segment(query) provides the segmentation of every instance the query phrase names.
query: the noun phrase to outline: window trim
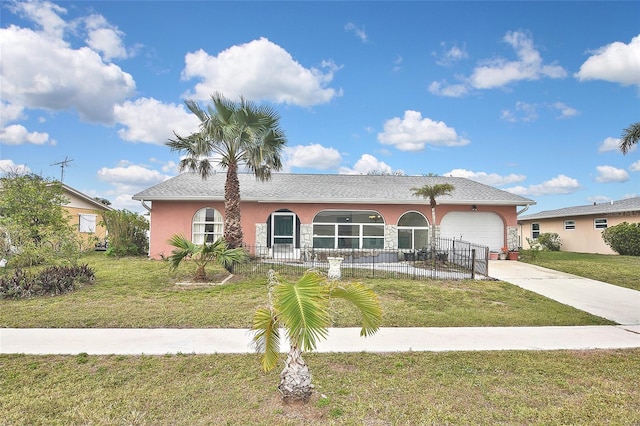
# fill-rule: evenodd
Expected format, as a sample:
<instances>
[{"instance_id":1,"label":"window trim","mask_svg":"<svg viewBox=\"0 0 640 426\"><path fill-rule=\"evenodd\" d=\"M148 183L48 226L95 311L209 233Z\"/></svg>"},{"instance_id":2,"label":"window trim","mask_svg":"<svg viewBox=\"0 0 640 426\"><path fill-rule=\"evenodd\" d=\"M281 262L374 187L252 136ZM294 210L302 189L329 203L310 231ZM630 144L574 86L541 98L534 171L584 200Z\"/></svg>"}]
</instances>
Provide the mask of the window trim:
<instances>
[{"instance_id":1,"label":"window trim","mask_svg":"<svg viewBox=\"0 0 640 426\"><path fill-rule=\"evenodd\" d=\"M424 247L415 247L416 231L426 231L427 235L427 244L429 243L430 231L430 225L429 221L426 216L422 213L418 211L414 210L404 212L398 219L397 228L397 234L398 238L397 243L399 249L406 250L416 250ZM409 213L413 213L418 214L425 220L426 226L404 226L399 224L403 217ZM400 231L410 231L411 235L411 247L409 248L403 247L402 249L400 246Z\"/></svg>"},{"instance_id":2,"label":"window trim","mask_svg":"<svg viewBox=\"0 0 640 426\"><path fill-rule=\"evenodd\" d=\"M608 219L606 218L594 218L594 229L600 230L603 229L607 229L608 227ZM598 225L598 221L601 221L600 225L599 223Z\"/></svg>"},{"instance_id":3,"label":"window trim","mask_svg":"<svg viewBox=\"0 0 640 426\"><path fill-rule=\"evenodd\" d=\"M564 230L575 230L576 228L576 224L575 220L569 219L571 220L564 220Z\"/></svg>"},{"instance_id":4,"label":"window trim","mask_svg":"<svg viewBox=\"0 0 640 426\"><path fill-rule=\"evenodd\" d=\"M215 208L211 207L204 207L197 210L193 215L191 223L192 230L191 235L191 241L195 244L209 243L206 237L208 235L213 235L213 239L214 241L224 236L224 218L221 212ZM214 211L214 221L206 221L206 209L210 209ZM196 221L196 216L205 209L204 221ZM206 225L214 225L214 232L206 232ZM203 231L196 232L196 225L202 226ZM220 220L215 222L216 215L219 216ZM220 232L215 231L218 225L219 226ZM196 239L196 235L201 236L201 239Z\"/></svg>"},{"instance_id":5,"label":"window trim","mask_svg":"<svg viewBox=\"0 0 640 426\"><path fill-rule=\"evenodd\" d=\"M385 238L385 222L383 217L378 211L372 210L353 210L331 209L324 209L317 212L312 221L312 240L313 248L354 249L376 249L379 247L365 247L366 243L374 242L381 243L381 248L384 248ZM343 212L348 214L336 217L336 222L316 222L316 218L321 214L326 212ZM375 217L374 222L352 222L353 212L362 213L369 213L370 218ZM322 226L324 230L332 226L334 234L330 235L325 234L319 235L315 233L315 226ZM371 227L379 228L382 231L380 235L365 235L365 229ZM327 242L333 239L333 247L322 247L316 244L316 239L321 239ZM353 242L357 241L357 247L341 247L341 242L345 242L348 238ZM357 230L357 236L354 232L350 233L345 233L347 225L353 230ZM379 224L376 220L382 220Z\"/></svg>"},{"instance_id":6,"label":"window trim","mask_svg":"<svg viewBox=\"0 0 640 426\"><path fill-rule=\"evenodd\" d=\"M538 222L532 222L531 225L531 235L532 239L537 240L538 236L540 235L541 231L540 223ZM535 227L533 226L537 226L537 230L533 228ZM537 233L537 235L533 235L536 233Z\"/></svg>"}]
</instances>

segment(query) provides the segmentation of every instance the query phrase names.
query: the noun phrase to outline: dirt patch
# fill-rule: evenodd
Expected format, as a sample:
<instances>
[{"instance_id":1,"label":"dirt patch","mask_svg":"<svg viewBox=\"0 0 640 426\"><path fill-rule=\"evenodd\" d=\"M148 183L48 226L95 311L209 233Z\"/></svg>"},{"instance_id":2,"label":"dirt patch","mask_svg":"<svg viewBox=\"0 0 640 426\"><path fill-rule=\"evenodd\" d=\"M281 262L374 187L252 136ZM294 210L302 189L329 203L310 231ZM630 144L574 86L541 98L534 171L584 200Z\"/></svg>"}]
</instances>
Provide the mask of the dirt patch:
<instances>
[{"instance_id":1,"label":"dirt patch","mask_svg":"<svg viewBox=\"0 0 640 426\"><path fill-rule=\"evenodd\" d=\"M273 396L272 403L273 407L277 407L277 410L286 421L293 421L302 423L323 421L327 419L327 409L323 408L318 408L318 401L320 397L315 391L307 403L300 402L284 403L279 393Z\"/></svg>"}]
</instances>

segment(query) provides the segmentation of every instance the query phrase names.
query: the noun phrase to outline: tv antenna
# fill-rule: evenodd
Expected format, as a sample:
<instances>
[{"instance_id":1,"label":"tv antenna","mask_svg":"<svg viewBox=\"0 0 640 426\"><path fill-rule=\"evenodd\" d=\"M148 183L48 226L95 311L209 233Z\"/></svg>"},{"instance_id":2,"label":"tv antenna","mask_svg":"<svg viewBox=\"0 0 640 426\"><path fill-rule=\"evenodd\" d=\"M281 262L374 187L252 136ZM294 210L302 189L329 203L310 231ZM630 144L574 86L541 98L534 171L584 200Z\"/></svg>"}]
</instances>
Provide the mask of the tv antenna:
<instances>
[{"instance_id":1,"label":"tv antenna","mask_svg":"<svg viewBox=\"0 0 640 426\"><path fill-rule=\"evenodd\" d=\"M64 168L69 166L67 165L74 160L73 159L69 159L66 155L65 157L66 158L62 161L51 164L51 166L57 166L59 165L61 169L61 176L60 180L61 184L63 182L64 174Z\"/></svg>"}]
</instances>

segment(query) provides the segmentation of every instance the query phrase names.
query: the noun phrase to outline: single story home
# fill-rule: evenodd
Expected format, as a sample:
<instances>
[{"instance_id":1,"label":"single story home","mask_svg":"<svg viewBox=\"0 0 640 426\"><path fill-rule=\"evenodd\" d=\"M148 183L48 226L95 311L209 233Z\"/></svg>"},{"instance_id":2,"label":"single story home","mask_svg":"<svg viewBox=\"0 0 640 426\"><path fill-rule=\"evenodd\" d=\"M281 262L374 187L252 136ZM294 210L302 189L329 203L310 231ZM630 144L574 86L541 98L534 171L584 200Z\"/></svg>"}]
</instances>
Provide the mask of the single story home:
<instances>
[{"instance_id":1,"label":"single story home","mask_svg":"<svg viewBox=\"0 0 640 426\"><path fill-rule=\"evenodd\" d=\"M105 211L111 211L115 209L96 200L69 186L63 183L62 187L64 194L69 200L63 207L69 215L69 221L82 239L88 243L91 243L95 236L100 242L106 238L106 228L101 223L103 220L102 213Z\"/></svg>"},{"instance_id":2,"label":"single story home","mask_svg":"<svg viewBox=\"0 0 640 426\"><path fill-rule=\"evenodd\" d=\"M526 238L535 239L542 233L557 233L560 237L562 251L587 253L616 254L602 239L602 231L608 227L614 226L623 222L640 223L640 196L616 201L597 204L593 204L550 210L518 217L519 232L523 242L523 248L530 248Z\"/></svg>"},{"instance_id":3,"label":"single story home","mask_svg":"<svg viewBox=\"0 0 640 426\"><path fill-rule=\"evenodd\" d=\"M505 245L515 248L519 246L517 223L518 208L523 210L536 203L526 198L464 178L432 176L342 175L274 173L268 182L261 182L250 174L239 174L241 198L241 224L246 246L263 248L260 254L277 257L279 253L299 257L301 249L321 248L338 249L393 249L416 250L428 246L431 226L435 226L437 235L444 238L459 239L488 246L495 252ZM211 242L223 235L225 173L218 173L204 180L197 173L183 173L134 195L150 212L150 257L157 259L171 254L172 247L166 242L173 234L181 234L191 238L194 243ZM447 183L455 187L451 195L437 198L436 223L432 224L429 200L414 196L411 188Z\"/></svg>"}]
</instances>

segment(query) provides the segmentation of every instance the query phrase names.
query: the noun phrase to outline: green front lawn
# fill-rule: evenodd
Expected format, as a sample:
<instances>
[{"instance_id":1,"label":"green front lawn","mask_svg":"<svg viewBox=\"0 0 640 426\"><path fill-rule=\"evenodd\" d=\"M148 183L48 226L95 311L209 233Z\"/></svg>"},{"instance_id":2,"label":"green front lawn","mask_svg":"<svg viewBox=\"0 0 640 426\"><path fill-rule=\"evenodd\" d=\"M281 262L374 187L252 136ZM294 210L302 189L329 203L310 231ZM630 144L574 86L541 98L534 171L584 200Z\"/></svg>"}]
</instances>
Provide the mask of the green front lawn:
<instances>
[{"instance_id":1,"label":"green front lawn","mask_svg":"<svg viewBox=\"0 0 640 426\"><path fill-rule=\"evenodd\" d=\"M267 374L261 372L256 355L98 356L40 356L0 355L0 423L8 425L377 425L562 425L640 425L640 388L637 381L640 368L640 349L602 351L530 351L371 354L308 354L305 358L313 373L317 392L306 406L282 405L276 388L279 380L278 368Z\"/></svg>"},{"instance_id":2,"label":"green front lawn","mask_svg":"<svg viewBox=\"0 0 640 426\"><path fill-rule=\"evenodd\" d=\"M629 256L609 255L562 252L543 251L537 254L536 261L525 255L522 260L524 261L544 267L592 279L609 283L615 285L640 291L640 257L636 256Z\"/></svg>"},{"instance_id":3,"label":"green front lawn","mask_svg":"<svg viewBox=\"0 0 640 426\"><path fill-rule=\"evenodd\" d=\"M266 277L234 277L228 284L206 287L186 287L175 284L189 279L194 265L183 265L173 274L165 262L148 260L144 258L110 258L101 253L91 253L82 260L96 269L96 282L65 295L24 300L0 300L0 327L105 328L208 328L247 328L251 326L252 316L256 308L267 301ZM384 313L382 325L386 327L497 326L536 326L613 324L608 321L556 302L504 282L496 281L449 281L382 279L365 279L365 283L373 288L380 297ZM353 309L336 301L335 327L357 326L359 322ZM224 277L224 271L211 268L207 270L213 281L220 282Z\"/></svg>"}]
</instances>

